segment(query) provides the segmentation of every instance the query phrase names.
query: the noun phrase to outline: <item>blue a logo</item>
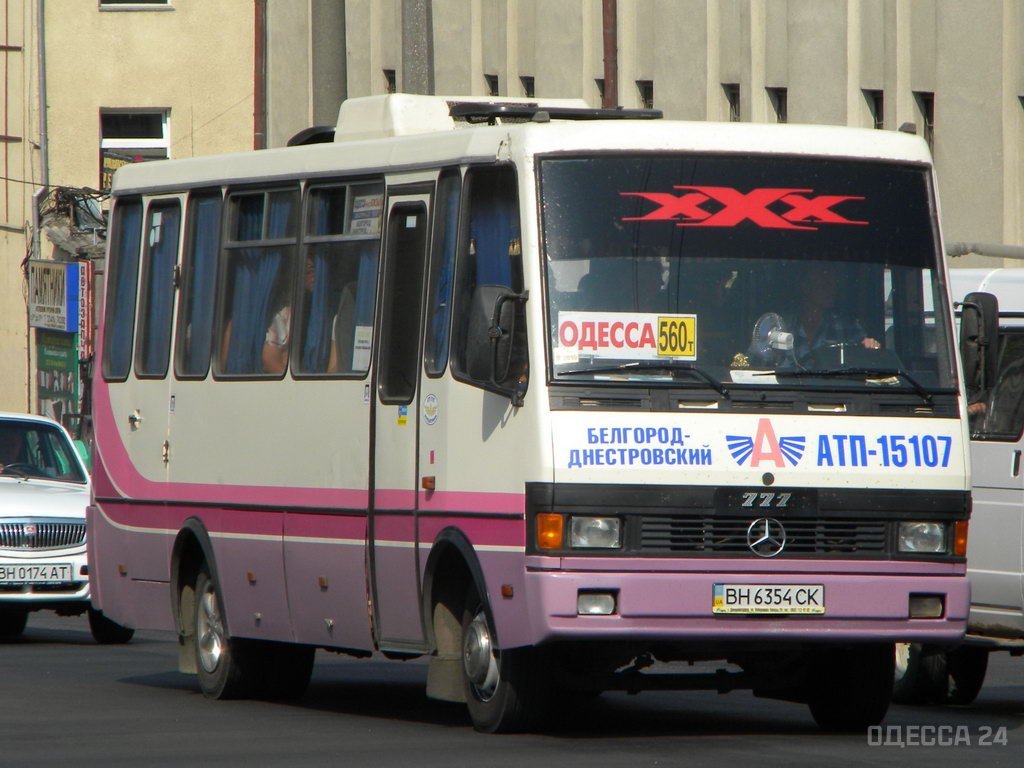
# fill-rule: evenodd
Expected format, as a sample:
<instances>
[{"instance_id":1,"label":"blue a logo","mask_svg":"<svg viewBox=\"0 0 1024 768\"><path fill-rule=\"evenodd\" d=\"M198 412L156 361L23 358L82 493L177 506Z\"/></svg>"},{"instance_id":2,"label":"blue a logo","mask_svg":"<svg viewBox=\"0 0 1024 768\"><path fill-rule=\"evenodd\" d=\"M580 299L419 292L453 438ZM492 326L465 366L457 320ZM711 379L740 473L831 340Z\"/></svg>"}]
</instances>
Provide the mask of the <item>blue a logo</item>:
<instances>
[{"instance_id":1,"label":"blue a logo","mask_svg":"<svg viewBox=\"0 0 1024 768\"><path fill-rule=\"evenodd\" d=\"M777 437L769 419L764 418L759 421L755 437L735 435L726 435L728 449L739 465L743 465L749 460L750 467L759 467L762 462L771 462L778 468L784 468L787 463L791 466L796 466L804 454L806 443L805 436L795 436Z\"/></svg>"}]
</instances>

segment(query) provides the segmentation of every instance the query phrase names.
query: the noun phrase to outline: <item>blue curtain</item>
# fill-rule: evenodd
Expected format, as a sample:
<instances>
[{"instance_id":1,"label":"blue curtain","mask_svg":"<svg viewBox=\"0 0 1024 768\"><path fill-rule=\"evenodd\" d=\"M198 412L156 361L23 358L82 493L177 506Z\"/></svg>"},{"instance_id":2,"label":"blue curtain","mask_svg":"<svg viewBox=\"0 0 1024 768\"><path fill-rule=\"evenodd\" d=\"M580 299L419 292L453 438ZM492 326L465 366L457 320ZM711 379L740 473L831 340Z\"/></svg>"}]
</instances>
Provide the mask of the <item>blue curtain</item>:
<instances>
[{"instance_id":1,"label":"blue curtain","mask_svg":"<svg viewBox=\"0 0 1024 768\"><path fill-rule=\"evenodd\" d=\"M272 295L279 269L283 260L281 251L276 249L249 248L237 250L233 255L234 293L230 314L231 322L225 371L229 374L249 374L262 372L262 351L268 325L271 319L270 314Z\"/></svg>"},{"instance_id":2,"label":"blue curtain","mask_svg":"<svg viewBox=\"0 0 1024 768\"><path fill-rule=\"evenodd\" d=\"M264 207L264 199L263 194L257 195L248 195L238 198L237 209L238 218L237 225L237 231L234 239L240 241L260 240L262 236L262 231Z\"/></svg>"},{"instance_id":3,"label":"blue curtain","mask_svg":"<svg viewBox=\"0 0 1024 768\"><path fill-rule=\"evenodd\" d=\"M364 243L360 248L359 261L358 284L356 302L356 326L373 326L377 281L379 241Z\"/></svg>"},{"instance_id":4,"label":"blue curtain","mask_svg":"<svg viewBox=\"0 0 1024 768\"><path fill-rule=\"evenodd\" d=\"M173 278L178 249L180 224L180 206L176 203L150 208L151 232L154 216L161 213L160 239L150 246L148 257L149 262L146 277L148 282L145 309L145 335L143 347L142 373L164 375L168 365L173 294Z\"/></svg>"},{"instance_id":5,"label":"blue curtain","mask_svg":"<svg viewBox=\"0 0 1024 768\"><path fill-rule=\"evenodd\" d=\"M443 370L448 354L448 332L451 310L451 298L452 278L458 231L458 218L461 193L458 177L451 177L441 182L445 185L442 191L445 202L442 217L444 232L440 253L441 263L437 274L430 328L427 335L430 346L427 356L432 371L437 372Z\"/></svg>"},{"instance_id":6,"label":"blue curtain","mask_svg":"<svg viewBox=\"0 0 1024 768\"><path fill-rule=\"evenodd\" d=\"M127 375L130 366L132 338L134 321L134 308L137 286L142 223L142 209L141 202L120 203L116 209L118 238L116 244L116 258L111 261L115 271L115 283L108 313L108 335L105 342L106 371L111 377L121 378Z\"/></svg>"},{"instance_id":7,"label":"blue curtain","mask_svg":"<svg viewBox=\"0 0 1024 768\"><path fill-rule=\"evenodd\" d=\"M512 270L508 252L510 240L519 238L519 224L515 190L510 173L501 173L485 180L478 177L470 226L470 237L476 243L476 285L501 285L512 288Z\"/></svg>"},{"instance_id":8,"label":"blue curtain","mask_svg":"<svg viewBox=\"0 0 1024 768\"><path fill-rule=\"evenodd\" d=\"M183 374L188 375L200 375L206 371L210 355L214 313L215 282L219 239L221 200L220 196L194 199L192 210L192 249L190 271L189 317L185 318L185 326L188 337L188 345L182 362Z\"/></svg>"},{"instance_id":9,"label":"blue curtain","mask_svg":"<svg viewBox=\"0 0 1024 768\"><path fill-rule=\"evenodd\" d=\"M302 371L312 373L326 373L330 351L331 324L333 319L329 274L330 264L327 250L322 250L314 254L314 278L312 294L304 298L309 304L307 325L302 354ZM336 299L332 305L337 306Z\"/></svg>"}]
</instances>

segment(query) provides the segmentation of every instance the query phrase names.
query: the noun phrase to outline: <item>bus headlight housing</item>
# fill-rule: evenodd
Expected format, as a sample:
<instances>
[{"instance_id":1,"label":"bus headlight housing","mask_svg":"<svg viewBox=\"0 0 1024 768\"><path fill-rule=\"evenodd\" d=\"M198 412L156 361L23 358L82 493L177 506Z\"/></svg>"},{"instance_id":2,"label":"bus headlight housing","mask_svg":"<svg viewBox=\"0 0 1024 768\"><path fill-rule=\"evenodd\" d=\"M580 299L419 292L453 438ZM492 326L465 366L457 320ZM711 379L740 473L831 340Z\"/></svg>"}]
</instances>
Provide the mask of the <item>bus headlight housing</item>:
<instances>
[{"instance_id":1,"label":"bus headlight housing","mask_svg":"<svg viewBox=\"0 0 1024 768\"><path fill-rule=\"evenodd\" d=\"M613 549L620 548L622 540L621 531L621 521L614 517L575 517L570 518L570 547L575 548L598 549Z\"/></svg>"},{"instance_id":2,"label":"bus headlight housing","mask_svg":"<svg viewBox=\"0 0 1024 768\"><path fill-rule=\"evenodd\" d=\"M898 530L898 551L906 553L941 553L946 551L946 527L944 523L928 522L900 522Z\"/></svg>"}]
</instances>

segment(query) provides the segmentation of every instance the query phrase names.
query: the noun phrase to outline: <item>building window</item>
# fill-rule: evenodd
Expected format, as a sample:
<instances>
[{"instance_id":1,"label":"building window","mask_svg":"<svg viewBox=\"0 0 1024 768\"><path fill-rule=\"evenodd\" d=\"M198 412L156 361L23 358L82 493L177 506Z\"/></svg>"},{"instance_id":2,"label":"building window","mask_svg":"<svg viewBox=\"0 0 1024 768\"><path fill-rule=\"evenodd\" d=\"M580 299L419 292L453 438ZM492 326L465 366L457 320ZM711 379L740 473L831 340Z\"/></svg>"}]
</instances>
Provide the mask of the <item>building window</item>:
<instances>
[{"instance_id":1,"label":"building window","mask_svg":"<svg viewBox=\"0 0 1024 768\"><path fill-rule=\"evenodd\" d=\"M649 80L637 80L636 85L638 90L640 103L641 108L648 109L653 109L654 105L654 100L653 81ZM604 90L602 80L601 94L602 92L602 100Z\"/></svg>"},{"instance_id":2,"label":"building window","mask_svg":"<svg viewBox=\"0 0 1024 768\"><path fill-rule=\"evenodd\" d=\"M489 96L495 97L499 95L499 84L498 75L494 74L485 74L484 78L486 86L486 94Z\"/></svg>"},{"instance_id":3,"label":"building window","mask_svg":"<svg viewBox=\"0 0 1024 768\"><path fill-rule=\"evenodd\" d=\"M734 84L723 84L722 86L728 107L728 118L730 122L738 122L741 120L740 99L740 85Z\"/></svg>"},{"instance_id":4,"label":"building window","mask_svg":"<svg viewBox=\"0 0 1024 768\"><path fill-rule=\"evenodd\" d=\"M597 78L594 80L599 102L604 107L605 89L605 80L602 78Z\"/></svg>"},{"instance_id":5,"label":"building window","mask_svg":"<svg viewBox=\"0 0 1024 768\"><path fill-rule=\"evenodd\" d=\"M786 88L766 88L767 95L772 109L774 113L776 123L788 123L788 105L787 100L788 96Z\"/></svg>"},{"instance_id":6,"label":"building window","mask_svg":"<svg viewBox=\"0 0 1024 768\"><path fill-rule=\"evenodd\" d=\"M533 76L521 76L520 79L524 96L531 98L535 96L535 80Z\"/></svg>"},{"instance_id":7,"label":"building window","mask_svg":"<svg viewBox=\"0 0 1024 768\"><path fill-rule=\"evenodd\" d=\"M113 174L117 167L130 163L169 158L169 110L138 110L102 109L100 114L101 126L101 154L100 185L103 190L110 189Z\"/></svg>"},{"instance_id":8,"label":"building window","mask_svg":"<svg viewBox=\"0 0 1024 768\"><path fill-rule=\"evenodd\" d=\"M170 0L99 0L99 5L101 9L105 9L112 8L116 10L148 10L154 7L168 7L171 5ZM131 7L136 6L136 8Z\"/></svg>"},{"instance_id":9,"label":"building window","mask_svg":"<svg viewBox=\"0 0 1024 768\"><path fill-rule=\"evenodd\" d=\"M396 71L393 69L384 69L383 73L385 80L385 91L389 94L397 93L396 76Z\"/></svg>"},{"instance_id":10,"label":"building window","mask_svg":"<svg viewBox=\"0 0 1024 768\"><path fill-rule=\"evenodd\" d=\"M863 92L867 105L872 124L875 129L884 129L884 95L882 90L864 90Z\"/></svg>"},{"instance_id":11,"label":"building window","mask_svg":"<svg viewBox=\"0 0 1024 768\"><path fill-rule=\"evenodd\" d=\"M934 134L935 130L934 103L934 93L930 92L915 92L914 96L922 127L922 135L930 148L934 150Z\"/></svg>"}]
</instances>

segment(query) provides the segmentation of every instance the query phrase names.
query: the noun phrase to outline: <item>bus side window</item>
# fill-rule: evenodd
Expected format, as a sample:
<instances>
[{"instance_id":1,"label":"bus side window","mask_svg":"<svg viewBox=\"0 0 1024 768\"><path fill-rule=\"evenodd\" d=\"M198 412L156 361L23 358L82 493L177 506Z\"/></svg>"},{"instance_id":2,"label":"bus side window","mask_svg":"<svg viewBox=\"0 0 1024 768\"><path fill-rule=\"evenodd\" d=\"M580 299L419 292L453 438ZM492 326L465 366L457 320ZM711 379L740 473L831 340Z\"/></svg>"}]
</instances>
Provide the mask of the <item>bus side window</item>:
<instances>
[{"instance_id":1,"label":"bus side window","mask_svg":"<svg viewBox=\"0 0 1024 768\"><path fill-rule=\"evenodd\" d=\"M222 200L221 192L193 194L188 203L187 241L183 261L183 286L180 303L176 347L176 372L179 378L205 377L209 367L213 335L214 304L218 254L220 241Z\"/></svg>"},{"instance_id":2,"label":"bus side window","mask_svg":"<svg viewBox=\"0 0 1024 768\"><path fill-rule=\"evenodd\" d=\"M144 250L142 288L140 300L138 342L136 352L136 374L141 377L164 377L167 372L169 356L172 313L174 298L174 271L177 261L180 232L181 210L179 200L153 202L149 206Z\"/></svg>"},{"instance_id":3,"label":"bus side window","mask_svg":"<svg viewBox=\"0 0 1024 768\"><path fill-rule=\"evenodd\" d=\"M440 375L445 369L448 356L452 293L452 284L458 236L458 222L461 197L461 180L458 170L450 169L442 172L438 186L437 203L435 207L434 245L431 258L424 357L427 374Z\"/></svg>"},{"instance_id":4,"label":"bus side window","mask_svg":"<svg viewBox=\"0 0 1024 768\"><path fill-rule=\"evenodd\" d=\"M113 214L109 269L110 273L105 316L105 336L102 367L104 377L109 380L123 380L127 377L131 361L142 225L142 204L139 198L119 200L114 208Z\"/></svg>"},{"instance_id":5,"label":"bus side window","mask_svg":"<svg viewBox=\"0 0 1024 768\"><path fill-rule=\"evenodd\" d=\"M364 375L369 367L384 190L380 182L364 184L332 184L310 188L307 200L303 289L300 293L301 336L292 365L293 373L307 375Z\"/></svg>"},{"instance_id":6,"label":"bus side window","mask_svg":"<svg viewBox=\"0 0 1024 768\"><path fill-rule=\"evenodd\" d=\"M468 200L466 230L460 249L455 296L455 320L453 330L453 370L457 378L490 389L496 387L491 380L490 356L481 337L486 331L480 317L474 318L474 305L478 316L484 308L489 315L494 303L492 297L502 292L522 293L523 287L522 262L520 248L519 210L515 173L511 167L469 169L467 173L466 194ZM500 360L496 385L502 390L525 385L528 371L524 304L518 300L504 303L503 315L514 310L514 334L510 364L506 366Z\"/></svg>"},{"instance_id":7,"label":"bus side window","mask_svg":"<svg viewBox=\"0 0 1024 768\"><path fill-rule=\"evenodd\" d=\"M230 197L231 215L229 239L225 249L225 289L222 293L220 373L228 375L282 375L287 367L292 325L292 256L295 244L296 193L292 190L238 194Z\"/></svg>"}]
</instances>

